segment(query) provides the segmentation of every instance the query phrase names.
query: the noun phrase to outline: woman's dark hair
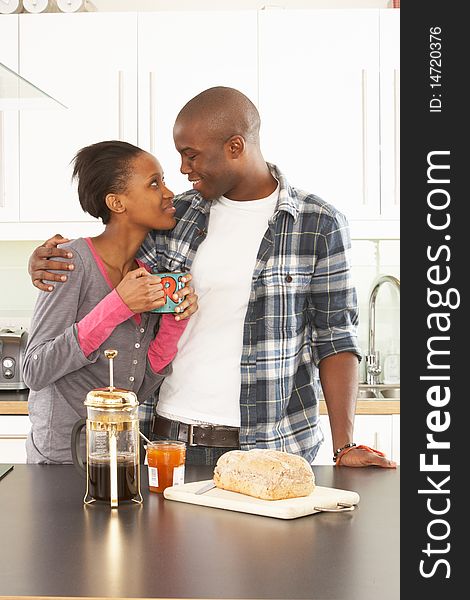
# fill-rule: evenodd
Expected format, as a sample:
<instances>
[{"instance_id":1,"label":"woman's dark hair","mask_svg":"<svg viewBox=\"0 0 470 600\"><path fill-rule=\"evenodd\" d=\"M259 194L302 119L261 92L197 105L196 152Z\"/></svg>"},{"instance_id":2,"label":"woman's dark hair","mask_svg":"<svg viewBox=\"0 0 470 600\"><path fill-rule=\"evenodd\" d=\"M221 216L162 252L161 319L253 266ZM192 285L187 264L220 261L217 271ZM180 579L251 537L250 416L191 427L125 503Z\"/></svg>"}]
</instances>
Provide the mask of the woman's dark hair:
<instances>
[{"instance_id":1,"label":"woman's dark hair","mask_svg":"<svg viewBox=\"0 0 470 600\"><path fill-rule=\"evenodd\" d=\"M73 160L73 172L72 179L78 179L78 192L79 200L83 210L96 218L100 218L105 225L110 221L110 212L105 201L106 195L111 193L118 194L126 192L128 179L132 174L132 160L145 151L127 142L113 140L100 142L83 148L79 150Z\"/></svg>"}]
</instances>

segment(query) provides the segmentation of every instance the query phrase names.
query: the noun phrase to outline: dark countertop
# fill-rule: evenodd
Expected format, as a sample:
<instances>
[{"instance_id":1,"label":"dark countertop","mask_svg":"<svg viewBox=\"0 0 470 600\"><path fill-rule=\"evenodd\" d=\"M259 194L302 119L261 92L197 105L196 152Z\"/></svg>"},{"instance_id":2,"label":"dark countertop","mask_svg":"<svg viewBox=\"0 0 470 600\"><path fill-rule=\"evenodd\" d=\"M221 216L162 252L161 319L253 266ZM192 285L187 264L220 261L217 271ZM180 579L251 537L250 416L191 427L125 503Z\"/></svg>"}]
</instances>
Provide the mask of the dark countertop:
<instances>
[{"instance_id":1,"label":"dark countertop","mask_svg":"<svg viewBox=\"0 0 470 600\"><path fill-rule=\"evenodd\" d=\"M102 505L83 507L84 482L73 466L15 465L13 470L0 481L0 517L2 541L0 552L0 595L15 597L20 596L190 598L271 598L338 600L399 600L399 469L313 467L318 485L358 491L361 499L356 511L339 514L320 513L292 520L281 520L164 500L161 495L148 492L146 467L142 471L143 506L122 506L114 510ZM212 468L187 466L186 482L211 478Z\"/></svg>"}]
</instances>

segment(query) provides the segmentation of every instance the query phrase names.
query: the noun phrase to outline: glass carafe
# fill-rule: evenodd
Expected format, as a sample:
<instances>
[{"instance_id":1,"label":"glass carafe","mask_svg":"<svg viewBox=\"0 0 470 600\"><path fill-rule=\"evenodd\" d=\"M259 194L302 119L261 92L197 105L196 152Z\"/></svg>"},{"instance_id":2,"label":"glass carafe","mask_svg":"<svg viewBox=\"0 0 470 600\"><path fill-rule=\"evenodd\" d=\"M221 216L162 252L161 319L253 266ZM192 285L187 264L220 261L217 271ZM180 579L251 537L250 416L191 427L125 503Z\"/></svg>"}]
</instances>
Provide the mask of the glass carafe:
<instances>
[{"instance_id":1,"label":"glass carafe","mask_svg":"<svg viewBox=\"0 0 470 600\"><path fill-rule=\"evenodd\" d=\"M89 392L84 403L87 408L87 418L76 422L72 432L72 455L74 463L86 478L86 491L84 499L85 505L97 501L110 503L110 507L116 507L122 502L130 502L143 503L140 491L139 438L138 399L132 391L112 387L112 374L109 388L98 388ZM80 432L86 424L86 466L80 456Z\"/></svg>"}]
</instances>

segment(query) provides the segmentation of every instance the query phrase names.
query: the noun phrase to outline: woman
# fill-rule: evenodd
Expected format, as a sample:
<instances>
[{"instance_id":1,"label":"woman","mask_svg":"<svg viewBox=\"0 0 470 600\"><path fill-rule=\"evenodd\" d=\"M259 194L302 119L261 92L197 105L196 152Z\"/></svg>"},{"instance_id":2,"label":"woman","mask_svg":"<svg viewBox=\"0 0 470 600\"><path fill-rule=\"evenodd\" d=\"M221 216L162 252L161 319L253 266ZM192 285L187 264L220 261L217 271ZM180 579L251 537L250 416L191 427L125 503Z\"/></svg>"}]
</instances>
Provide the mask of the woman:
<instances>
[{"instance_id":1,"label":"woman","mask_svg":"<svg viewBox=\"0 0 470 600\"><path fill-rule=\"evenodd\" d=\"M128 143L119 141L105 141L81 149L74 158L73 177L77 179L79 200L84 211L104 222L105 230L95 238L80 238L66 244L73 252L75 258L73 272L68 272L68 284L57 287L53 293L40 292L34 312L23 368L23 377L29 388L29 412L32 428L26 443L27 463L71 463L70 435L74 422L87 415L83 404L89 390L109 384L109 364L103 353L104 348L116 348L119 353L114 362L114 386L135 391L141 403L152 395L169 369L169 364L176 353L177 343L187 323L187 317L197 309L197 297L188 285L177 293L183 300L176 315L148 312L164 304L164 293L160 278L150 274L135 256L148 232L153 229L172 229L175 224L172 192L166 187L161 166L154 156ZM188 273L183 280L189 282L191 277Z\"/></svg>"}]
</instances>

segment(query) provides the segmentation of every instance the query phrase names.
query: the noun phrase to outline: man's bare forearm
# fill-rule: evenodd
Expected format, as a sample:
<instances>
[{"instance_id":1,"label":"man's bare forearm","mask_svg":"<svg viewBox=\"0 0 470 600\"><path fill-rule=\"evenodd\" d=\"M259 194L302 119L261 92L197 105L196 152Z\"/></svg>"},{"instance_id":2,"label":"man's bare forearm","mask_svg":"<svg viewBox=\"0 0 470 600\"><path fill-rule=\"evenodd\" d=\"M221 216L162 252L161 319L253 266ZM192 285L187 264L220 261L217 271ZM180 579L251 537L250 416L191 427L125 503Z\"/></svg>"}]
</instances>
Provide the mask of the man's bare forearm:
<instances>
[{"instance_id":1,"label":"man's bare forearm","mask_svg":"<svg viewBox=\"0 0 470 600\"><path fill-rule=\"evenodd\" d=\"M323 359L320 363L319 369L322 386L329 417L333 443L333 450L353 441L353 433L358 384L358 360L356 355L350 352L342 352Z\"/></svg>"}]
</instances>

